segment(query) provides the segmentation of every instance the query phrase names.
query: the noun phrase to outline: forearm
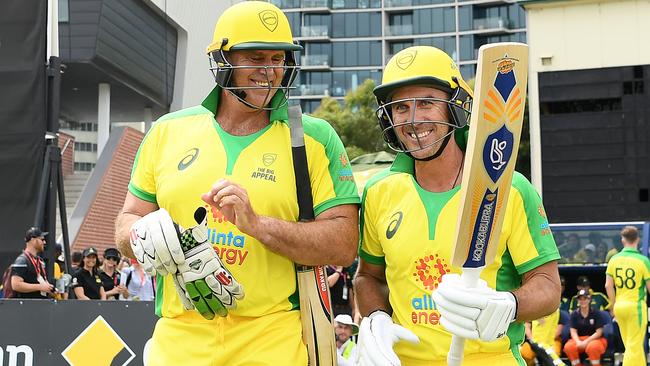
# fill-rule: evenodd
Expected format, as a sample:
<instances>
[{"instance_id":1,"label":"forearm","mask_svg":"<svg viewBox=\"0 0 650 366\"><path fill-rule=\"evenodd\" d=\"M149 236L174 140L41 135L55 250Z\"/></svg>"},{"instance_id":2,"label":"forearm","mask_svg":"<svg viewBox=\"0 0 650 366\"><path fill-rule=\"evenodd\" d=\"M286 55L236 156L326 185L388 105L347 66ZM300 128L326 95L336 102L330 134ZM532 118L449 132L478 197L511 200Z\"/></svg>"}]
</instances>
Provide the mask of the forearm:
<instances>
[{"instance_id":1,"label":"forearm","mask_svg":"<svg viewBox=\"0 0 650 366\"><path fill-rule=\"evenodd\" d=\"M131 226L138 220L142 217L136 214L124 212L121 212L116 219L115 235L115 239L118 248L122 255L132 258L134 258L129 239Z\"/></svg>"},{"instance_id":2,"label":"forearm","mask_svg":"<svg viewBox=\"0 0 650 366\"><path fill-rule=\"evenodd\" d=\"M330 288L334 286L336 284L340 277L340 273L339 272L335 272L327 278L328 286Z\"/></svg>"},{"instance_id":3,"label":"forearm","mask_svg":"<svg viewBox=\"0 0 650 366\"><path fill-rule=\"evenodd\" d=\"M386 283L370 275L362 273L358 273L354 281L354 286L356 293L356 301L359 310L362 316L367 316L376 310L382 310L390 314L392 311L388 299L388 287Z\"/></svg>"},{"instance_id":4,"label":"forearm","mask_svg":"<svg viewBox=\"0 0 650 366\"><path fill-rule=\"evenodd\" d=\"M33 292L40 291L40 284L32 284L24 282L20 282L16 283L12 282L12 288L15 292L24 293L28 293Z\"/></svg>"},{"instance_id":5,"label":"forearm","mask_svg":"<svg viewBox=\"0 0 650 366\"><path fill-rule=\"evenodd\" d=\"M328 264L346 266L351 264L355 259L358 240L357 216L347 217L342 216L307 222L291 222L269 217L260 216L258 225L251 234L259 240L272 251L288 258L297 263L308 265L323 265Z\"/></svg>"},{"instance_id":6,"label":"forearm","mask_svg":"<svg viewBox=\"0 0 650 366\"><path fill-rule=\"evenodd\" d=\"M613 309L616 300L616 296L613 283L613 280L611 276L607 275L606 280L605 286L607 297L608 295L609 303L609 309Z\"/></svg>"},{"instance_id":7,"label":"forearm","mask_svg":"<svg viewBox=\"0 0 650 366\"><path fill-rule=\"evenodd\" d=\"M521 287L513 292L517 299L518 304L516 320L521 322L530 321L541 318L555 311L559 306L561 294L561 289L558 270L557 272L557 262L549 262L525 274L523 283Z\"/></svg>"},{"instance_id":8,"label":"forearm","mask_svg":"<svg viewBox=\"0 0 650 366\"><path fill-rule=\"evenodd\" d=\"M590 336L586 339L586 342L589 342L593 340L596 340L602 337L602 332L603 332L602 328L598 328L595 333Z\"/></svg>"},{"instance_id":9,"label":"forearm","mask_svg":"<svg viewBox=\"0 0 650 366\"><path fill-rule=\"evenodd\" d=\"M76 287L75 289L74 287L74 292L77 299L82 300L90 300L90 298L86 296L84 291L82 287Z\"/></svg>"}]
</instances>

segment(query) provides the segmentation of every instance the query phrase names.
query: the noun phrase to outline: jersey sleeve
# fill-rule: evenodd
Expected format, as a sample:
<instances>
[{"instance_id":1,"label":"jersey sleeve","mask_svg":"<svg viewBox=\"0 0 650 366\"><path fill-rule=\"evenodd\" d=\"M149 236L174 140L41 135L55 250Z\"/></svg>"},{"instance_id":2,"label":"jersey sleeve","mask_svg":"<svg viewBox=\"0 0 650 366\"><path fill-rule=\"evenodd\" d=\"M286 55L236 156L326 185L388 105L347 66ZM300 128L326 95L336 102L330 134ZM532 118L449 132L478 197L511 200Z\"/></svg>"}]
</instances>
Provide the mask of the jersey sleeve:
<instances>
[{"instance_id":1,"label":"jersey sleeve","mask_svg":"<svg viewBox=\"0 0 650 366\"><path fill-rule=\"evenodd\" d=\"M314 212L316 216L332 207L345 204L359 204L359 197L347 154L341 140L332 127L326 121L303 114L303 124L305 132L305 141L314 205Z\"/></svg>"},{"instance_id":2,"label":"jersey sleeve","mask_svg":"<svg viewBox=\"0 0 650 366\"><path fill-rule=\"evenodd\" d=\"M367 262L376 265L385 265L385 257L377 232L375 224L376 217L375 219L374 199L375 195L367 193L371 190L367 184L362 197L360 220L360 241L359 256Z\"/></svg>"},{"instance_id":3,"label":"jersey sleeve","mask_svg":"<svg viewBox=\"0 0 650 366\"><path fill-rule=\"evenodd\" d=\"M72 276L72 279L70 287L72 288L83 287L83 284L81 278L83 269L79 269L79 270L75 272Z\"/></svg>"},{"instance_id":4,"label":"jersey sleeve","mask_svg":"<svg viewBox=\"0 0 650 366\"><path fill-rule=\"evenodd\" d=\"M131 177L128 187L130 193L141 199L149 202L156 203L156 195L155 166L158 153L158 144L161 127L161 123L155 123L145 136L134 159Z\"/></svg>"},{"instance_id":5,"label":"jersey sleeve","mask_svg":"<svg viewBox=\"0 0 650 366\"><path fill-rule=\"evenodd\" d=\"M12 265L11 274L12 276L15 275L20 277L24 279L26 278L28 270L28 262L27 258L23 255L19 255L16 259Z\"/></svg>"},{"instance_id":6,"label":"jersey sleeve","mask_svg":"<svg viewBox=\"0 0 650 366\"><path fill-rule=\"evenodd\" d=\"M511 231L507 245L518 273L523 274L546 263L561 258L551 232L544 208L540 197L528 180L519 173L515 172L513 179L512 191L509 198L508 207L512 212Z\"/></svg>"}]
</instances>

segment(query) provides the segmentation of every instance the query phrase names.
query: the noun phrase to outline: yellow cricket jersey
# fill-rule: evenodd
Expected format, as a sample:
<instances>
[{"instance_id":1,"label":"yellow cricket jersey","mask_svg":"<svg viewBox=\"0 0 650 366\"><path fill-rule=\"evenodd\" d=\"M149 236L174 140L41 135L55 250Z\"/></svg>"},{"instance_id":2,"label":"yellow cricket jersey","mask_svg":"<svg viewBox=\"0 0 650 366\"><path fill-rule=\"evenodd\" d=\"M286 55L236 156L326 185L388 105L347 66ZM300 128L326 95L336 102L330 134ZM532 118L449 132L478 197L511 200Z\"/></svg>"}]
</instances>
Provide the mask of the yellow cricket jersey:
<instances>
[{"instance_id":1,"label":"yellow cricket jersey","mask_svg":"<svg viewBox=\"0 0 650 366\"><path fill-rule=\"evenodd\" d=\"M612 257L607 265L606 274L613 278L616 294L616 303L623 302L627 302L638 303L639 309L645 308L646 301L646 283L650 278L650 260L639 252L637 249L629 248L624 248L622 251Z\"/></svg>"},{"instance_id":2,"label":"yellow cricket jersey","mask_svg":"<svg viewBox=\"0 0 650 366\"><path fill-rule=\"evenodd\" d=\"M459 186L447 192L433 193L425 190L415 181L413 160L404 154L398 154L392 166L375 176L367 183L362 200L360 256L369 263L386 266L385 272L389 290L389 301L393 311L392 317L395 322L415 332L420 339L419 346L400 341L395 348L398 355L412 360L433 361L444 361L450 348L451 336L439 323L439 313L431 295L446 273L461 273L461 268L451 266L452 242L456 227L459 202ZM508 291L520 287L523 273L550 261L560 258L539 196L529 182L519 173L515 172L495 260L482 271L481 277L491 287L497 290ZM507 332L507 336L494 342L466 341L465 354L492 352L512 352L518 355L518 348L524 337L523 323L513 323Z\"/></svg>"},{"instance_id":3,"label":"yellow cricket jersey","mask_svg":"<svg viewBox=\"0 0 650 366\"><path fill-rule=\"evenodd\" d=\"M245 136L233 136L224 131L214 118L221 90L217 86L201 105L165 115L154 124L143 140L134 162L129 191L141 199L155 203L169 212L173 220L184 227L194 226L193 212L201 206L211 209L199 198L219 179L226 178L240 185L247 190L251 205L257 214L297 222L298 210L287 107L283 107L270 112L270 124L258 132ZM240 316L256 317L280 311L295 309L299 306L294 265L292 261L269 250L255 238L244 234L224 218L218 210L212 210L208 223L208 237L215 250L231 273L244 287L245 297L231 313ZM359 199L347 156L339 137L326 121L303 115L306 151L313 196L315 216L334 206L345 204L359 204ZM156 312L159 316L174 317L184 312L171 277L157 278ZM278 103L281 96L279 91L270 103Z\"/></svg>"},{"instance_id":4,"label":"yellow cricket jersey","mask_svg":"<svg viewBox=\"0 0 650 366\"><path fill-rule=\"evenodd\" d=\"M546 346L553 346L555 339L555 334L558 326L560 314L560 309L558 308L555 312L543 318L536 320L532 321L531 328L532 335L533 339L536 343L545 345Z\"/></svg>"}]
</instances>

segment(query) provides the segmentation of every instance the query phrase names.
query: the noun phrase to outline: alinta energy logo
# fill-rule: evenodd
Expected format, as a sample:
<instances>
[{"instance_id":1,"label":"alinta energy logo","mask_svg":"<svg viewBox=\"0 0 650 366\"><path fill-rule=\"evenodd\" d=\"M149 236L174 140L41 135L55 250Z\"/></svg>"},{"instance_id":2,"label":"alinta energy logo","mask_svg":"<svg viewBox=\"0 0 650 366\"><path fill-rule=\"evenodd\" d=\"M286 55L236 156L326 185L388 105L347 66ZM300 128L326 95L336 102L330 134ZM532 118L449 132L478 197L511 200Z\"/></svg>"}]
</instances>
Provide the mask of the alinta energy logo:
<instances>
[{"instance_id":1,"label":"alinta energy logo","mask_svg":"<svg viewBox=\"0 0 650 366\"><path fill-rule=\"evenodd\" d=\"M417 55L417 51L413 50L409 51L406 51L395 60L396 64L400 69L405 70L412 65Z\"/></svg>"},{"instance_id":2,"label":"alinta energy logo","mask_svg":"<svg viewBox=\"0 0 650 366\"><path fill-rule=\"evenodd\" d=\"M228 264L233 265L242 265L248 254L248 250L245 249L246 241L246 237L240 233L231 230L227 231L222 229L208 228L207 233L208 239L212 245L215 251L222 260ZM208 205L205 205L206 209L210 210L213 223L222 224L221 227L225 224L229 222L218 209Z\"/></svg>"},{"instance_id":3,"label":"alinta energy logo","mask_svg":"<svg viewBox=\"0 0 650 366\"><path fill-rule=\"evenodd\" d=\"M278 25L278 16L276 12L272 10L265 10L259 13L259 17L261 21L263 26L271 32L275 31Z\"/></svg>"},{"instance_id":4,"label":"alinta energy logo","mask_svg":"<svg viewBox=\"0 0 650 366\"><path fill-rule=\"evenodd\" d=\"M185 152L185 156L179 161L178 166L178 170L180 171L184 170L190 166L197 158L199 154L199 149L197 148L193 148Z\"/></svg>"},{"instance_id":5,"label":"alinta energy logo","mask_svg":"<svg viewBox=\"0 0 650 366\"><path fill-rule=\"evenodd\" d=\"M441 281L443 275L449 272L449 267L445 260L437 255L430 254L417 259L414 263L416 265L412 274L416 281L422 283L425 289L420 296L414 297L411 300L412 313L411 316L413 324L417 324L438 325L440 314L430 292L436 289Z\"/></svg>"},{"instance_id":6,"label":"alinta energy logo","mask_svg":"<svg viewBox=\"0 0 650 366\"><path fill-rule=\"evenodd\" d=\"M71 342L69 346L61 353L64 359L72 366L101 365L127 365L135 358L135 354L117 333L102 316L98 316L89 326L85 328L77 338Z\"/></svg>"}]
</instances>

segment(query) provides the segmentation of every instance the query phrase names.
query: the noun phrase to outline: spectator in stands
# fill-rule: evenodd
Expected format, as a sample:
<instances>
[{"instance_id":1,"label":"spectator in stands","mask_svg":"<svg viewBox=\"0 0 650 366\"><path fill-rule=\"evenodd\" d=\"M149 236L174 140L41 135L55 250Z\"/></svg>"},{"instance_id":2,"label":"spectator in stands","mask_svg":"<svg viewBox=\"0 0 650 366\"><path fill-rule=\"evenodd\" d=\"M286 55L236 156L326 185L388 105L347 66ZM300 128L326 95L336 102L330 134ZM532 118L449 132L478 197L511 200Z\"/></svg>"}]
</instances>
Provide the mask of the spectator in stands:
<instances>
[{"instance_id":1,"label":"spectator in stands","mask_svg":"<svg viewBox=\"0 0 650 366\"><path fill-rule=\"evenodd\" d=\"M154 300L154 281L152 277L147 275L137 260L131 258L131 266L122 270L121 279L120 284L128 290L123 294L121 294L120 299L125 299L133 301L150 301Z\"/></svg>"},{"instance_id":2,"label":"spectator in stands","mask_svg":"<svg viewBox=\"0 0 650 366\"><path fill-rule=\"evenodd\" d=\"M356 344L352 338L352 336L358 334L359 326L354 323L350 315L344 314L340 314L335 317L335 333L337 352L338 366L356 366L357 352L357 348Z\"/></svg>"},{"instance_id":3,"label":"spectator in stands","mask_svg":"<svg viewBox=\"0 0 650 366\"><path fill-rule=\"evenodd\" d=\"M525 323L526 331L526 340L521 347L521 353L528 366L534 366L536 357L539 360L541 365L561 365L562 363L559 357L562 349L561 336L562 330L564 325L560 323L560 308L553 313L545 317L535 320L530 323Z\"/></svg>"},{"instance_id":4,"label":"spectator in stands","mask_svg":"<svg viewBox=\"0 0 650 366\"><path fill-rule=\"evenodd\" d=\"M569 298L564 296L565 295L566 285L566 281L564 277L565 276L560 276L561 286L561 294L560 310L563 310L568 312L570 307L570 303Z\"/></svg>"},{"instance_id":5,"label":"spectator in stands","mask_svg":"<svg viewBox=\"0 0 650 366\"><path fill-rule=\"evenodd\" d=\"M126 268L130 267L131 263L130 258L126 257L122 257L120 262L117 267L117 270L121 273L123 273L123 270Z\"/></svg>"},{"instance_id":6,"label":"spectator in stands","mask_svg":"<svg viewBox=\"0 0 650 366\"><path fill-rule=\"evenodd\" d=\"M616 254L623 250L623 245L621 239L621 237L617 235L612 238L612 243L613 247L608 252L605 261L609 262L610 258Z\"/></svg>"},{"instance_id":7,"label":"spectator in stands","mask_svg":"<svg viewBox=\"0 0 650 366\"><path fill-rule=\"evenodd\" d=\"M72 284L71 286L77 299L82 300L89 300L93 299L100 300L106 300L106 295L99 274L99 269L97 265L98 256L95 248L91 247L83 250L83 267L76 271L72 279Z\"/></svg>"},{"instance_id":8,"label":"spectator in stands","mask_svg":"<svg viewBox=\"0 0 650 366\"><path fill-rule=\"evenodd\" d=\"M82 264L83 259L83 255L81 251L76 251L72 253L71 257L72 267L72 271L75 272L79 269L83 267L83 262Z\"/></svg>"},{"instance_id":9,"label":"spectator in stands","mask_svg":"<svg viewBox=\"0 0 650 366\"><path fill-rule=\"evenodd\" d=\"M115 248L107 248L104 252L104 261L103 261L100 273L100 278L108 300L117 300L120 294L127 295L128 293L127 289L120 284L120 273L117 269L117 265L120 263L121 255L119 251Z\"/></svg>"},{"instance_id":10,"label":"spectator in stands","mask_svg":"<svg viewBox=\"0 0 650 366\"><path fill-rule=\"evenodd\" d=\"M605 324L605 320L600 311L590 306L591 296L588 290L581 289L577 295L579 306L576 310L571 313L570 324L570 331L571 337L564 346L564 351L571 362L571 366L581 365L580 354L586 353L592 365L600 365L600 358L607 348L607 341L603 336L603 328Z\"/></svg>"},{"instance_id":11,"label":"spectator in stands","mask_svg":"<svg viewBox=\"0 0 650 366\"><path fill-rule=\"evenodd\" d=\"M54 295L54 286L48 282L44 263L39 254L43 252L46 243L45 236L49 233L41 231L38 227L32 227L26 231L25 240L25 250L17 257L12 266L11 273L11 285L14 298L29 298L44 299Z\"/></svg>"},{"instance_id":12,"label":"spectator in stands","mask_svg":"<svg viewBox=\"0 0 650 366\"><path fill-rule=\"evenodd\" d=\"M579 250L581 246L579 236L575 233L571 233L568 237L566 242L562 246L558 245L558 249L562 258L566 258L569 259L574 257Z\"/></svg>"},{"instance_id":13,"label":"spectator in stands","mask_svg":"<svg viewBox=\"0 0 650 366\"><path fill-rule=\"evenodd\" d=\"M580 276L577 280L577 289L579 294L581 290L587 291L590 295L591 303L589 305L597 310L608 310L610 305L609 300L605 294L598 292L593 291L590 287L590 283L589 279L585 276ZM572 296L570 307L570 311L575 311L578 307L578 295Z\"/></svg>"},{"instance_id":14,"label":"spectator in stands","mask_svg":"<svg viewBox=\"0 0 650 366\"><path fill-rule=\"evenodd\" d=\"M602 263L606 262L606 258L609 250L609 248L605 242L601 242L597 244L596 243L595 257L595 261L598 262L602 262Z\"/></svg>"},{"instance_id":15,"label":"spectator in stands","mask_svg":"<svg viewBox=\"0 0 650 366\"><path fill-rule=\"evenodd\" d=\"M330 288L331 302L334 315L343 314L352 315L353 303L352 278L352 274L349 272L347 267L337 266L327 266L328 284Z\"/></svg>"},{"instance_id":16,"label":"spectator in stands","mask_svg":"<svg viewBox=\"0 0 650 366\"><path fill-rule=\"evenodd\" d=\"M595 255L596 249L595 245L591 243L587 243L584 247L577 252L574 257L574 261L580 263L594 263L595 261Z\"/></svg>"}]
</instances>

